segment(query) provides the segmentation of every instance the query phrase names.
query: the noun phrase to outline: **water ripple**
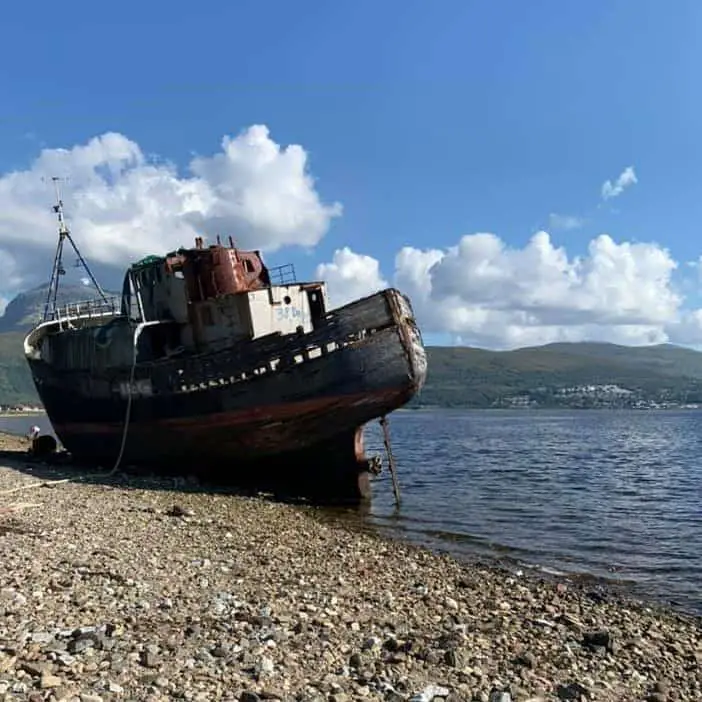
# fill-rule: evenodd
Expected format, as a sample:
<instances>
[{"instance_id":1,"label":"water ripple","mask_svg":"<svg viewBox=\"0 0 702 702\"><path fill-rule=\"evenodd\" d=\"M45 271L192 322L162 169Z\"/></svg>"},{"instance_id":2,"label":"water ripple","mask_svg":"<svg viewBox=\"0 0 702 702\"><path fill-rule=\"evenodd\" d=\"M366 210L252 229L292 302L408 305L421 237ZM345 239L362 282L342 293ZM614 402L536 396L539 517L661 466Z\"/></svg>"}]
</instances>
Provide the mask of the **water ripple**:
<instances>
[{"instance_id":1,"label":"water ripple","mask_svg":"<svg viewBox=\"0 0 702 702\"><path fill-rule=\"evenodd\" d=\"M470 411L415 411L394 413L391 424L394 451L399 468L403 502L400 511L395 511L388 476L378 478L370 521L412 539L464 553L509 553L512 557L558 571L584 573L637 583L652 595L679 602L702 613L702 598L698 585L702 571L702 414L693 412L577 411L550 412ZM370 426L366 438L368 452L382 452L380 433Z\"/></svg>"}]
</instances>

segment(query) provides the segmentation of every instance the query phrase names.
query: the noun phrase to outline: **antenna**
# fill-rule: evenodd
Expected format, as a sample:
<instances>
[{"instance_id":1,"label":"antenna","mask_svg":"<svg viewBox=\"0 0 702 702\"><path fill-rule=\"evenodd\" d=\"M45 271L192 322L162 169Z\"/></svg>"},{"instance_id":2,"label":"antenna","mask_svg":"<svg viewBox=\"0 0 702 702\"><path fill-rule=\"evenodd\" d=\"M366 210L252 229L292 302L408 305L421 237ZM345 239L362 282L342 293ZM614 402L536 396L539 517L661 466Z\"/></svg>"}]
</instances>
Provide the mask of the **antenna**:
<instances>
[{"instance_id":1,"label":"antenna","mask_svg":"<svg viewBox=\"0 0 702 702\"><path fill-rule=\"evenodd\" d=\"M57 216L59 237L54 260L43 316L44 321L52 318L56 311L60 276L65 274L65 269L63 265L63 256L64 242L68 241L77 257L76 266L84 269L103 301L107 302L105 294L80 252L71 235L65 219L59 183L61 178L55 176L51 178L54 185L56 200L53 210Z\"/></svg>"}]
</instances>

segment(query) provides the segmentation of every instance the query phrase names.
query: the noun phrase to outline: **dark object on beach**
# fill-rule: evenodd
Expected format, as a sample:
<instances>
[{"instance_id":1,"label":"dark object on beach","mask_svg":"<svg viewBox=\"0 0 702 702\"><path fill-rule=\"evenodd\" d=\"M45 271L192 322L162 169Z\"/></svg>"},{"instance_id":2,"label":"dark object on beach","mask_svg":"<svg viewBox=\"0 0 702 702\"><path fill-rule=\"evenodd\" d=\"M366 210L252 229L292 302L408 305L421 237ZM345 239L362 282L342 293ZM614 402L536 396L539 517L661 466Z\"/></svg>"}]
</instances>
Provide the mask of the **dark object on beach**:
<instances>
[{"instance_id":1,"label":"dark object on beach","mask_svg":"<svg viewBox=\"0 0 702 702\"><path fill-rule=\"evenodd\" d=\"M30 452L33 456L40 457L47 456L54 453L57 448L57 444L56 439L51 435L47 434L45 435L40 435L32 439L31 443Z\"/></svg>"},{"instance_id":2,"label":"dark object on beach","mask_svg":"<svg viewBox=\"0 0 702 702\"><path fill-rule=\"evenodd\" d=\"M57 436L76 462L91 465L128 465L196 473L199 477L325 501L357 502L370 495L369 472L377 467L364 456L362 426L406 404L422 387L426 374L426 352L408 298L390 288L330 311L324 282L296 282L292 266L267 269L258 251L241 251L232 244L205 246L198 236L194 247L145 258L126 270L121 297L107 297L79 254L63 218L62 203L58 194L59 242L43 321L29 332L23 346L35 384ZM71 245L100 295L100 300L58 307L56 301L64 241Z\"/></svg>"},{"instance_id":3,"label":"dark object on beach","mask_svg":"<svg viewBox=\"0 0 702 702\"><path fill-rule=\"evenodd\" d=\"M609 653L615 653L616 648L614 639L610 632L603 630L598 630L584 633L582 643L583 647L594 650L602 649Z\"/></svg>"}]
</instances>

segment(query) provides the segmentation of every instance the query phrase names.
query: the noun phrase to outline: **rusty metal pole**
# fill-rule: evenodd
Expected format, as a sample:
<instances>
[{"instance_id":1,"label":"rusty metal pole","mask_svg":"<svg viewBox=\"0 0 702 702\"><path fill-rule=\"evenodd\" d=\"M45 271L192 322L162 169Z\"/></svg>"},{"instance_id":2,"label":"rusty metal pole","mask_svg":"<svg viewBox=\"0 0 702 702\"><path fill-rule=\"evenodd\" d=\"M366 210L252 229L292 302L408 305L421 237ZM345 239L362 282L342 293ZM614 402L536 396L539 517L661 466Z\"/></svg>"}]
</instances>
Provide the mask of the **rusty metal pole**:
<instances>
[{"instance_id":1,"label":"rusty metal pole","mask_svg":"<svg viewBox=\"0 0 702 702\"><path fill-rule=\"evenodd\" d=\"M387 417L381 417L380 422L383 432L384 443L388 460L389 469L391 474L396 505L398 508L400 505L400 495L399 484L394 457L392 451L390 444L390 439L387 420Z\"/></svg>"}]
</instances>

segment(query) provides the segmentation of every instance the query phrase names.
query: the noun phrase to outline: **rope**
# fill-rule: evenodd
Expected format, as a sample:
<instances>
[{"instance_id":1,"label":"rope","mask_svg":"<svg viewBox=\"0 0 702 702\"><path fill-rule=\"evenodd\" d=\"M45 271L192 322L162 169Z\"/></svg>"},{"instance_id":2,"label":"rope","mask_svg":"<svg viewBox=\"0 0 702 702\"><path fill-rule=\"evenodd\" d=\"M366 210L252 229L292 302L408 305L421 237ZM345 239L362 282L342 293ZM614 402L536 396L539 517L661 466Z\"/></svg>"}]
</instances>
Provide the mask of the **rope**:
<instances>
[{"instance_id":1,"label":"rope","mask_svg":"<svg viewBox=\"0 0 702 702\"><path fill-rule=\"evenodd\" d=\"M0 492L0 496L38 487L48 487L64 483L84 480L99 477L110 477L117 472L122 462L126 446L130 424L133 398L132 388L134 381L138 357L138 341L142 331L147 326L159 323L157 322L140 322L135 328L133 336L133 351L129 379L127 403L124 420L120 448L115 463L109 471L84 475L74 479L68 478L29 484L6 490Z\"/></svg>"},{"instance_id":2,"label":"rope","mask_svg":"<svg viewBox=\"0 0 702 702\"><path fill-rule=\"evenodd\" d=\"M127 404L124 421L120 449L116 460L111 470L106 473L101 475L110 476L115 474L119 468L121 464L126 446L131 417L133 394L132 389L134 381L138 355L138 340L143 330L149 323L147 322L141 322L136 326L133 337L133 353L129 379L128 390Z\"/></svg>"},{"instance_id":3,"label":"rope","mask_svg":"<svg viewBox=\"0 0 702 702\"><path fill-rule=\"evenodd\" d=\"M391 475L396 507L399 507L401 503L399 483L397 475L396 466L390 443L390 439L387 419L384 415L379 422L383 432L383 438L388 460L388 464Z\"/></svg>"}]
</instances>

